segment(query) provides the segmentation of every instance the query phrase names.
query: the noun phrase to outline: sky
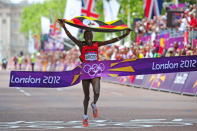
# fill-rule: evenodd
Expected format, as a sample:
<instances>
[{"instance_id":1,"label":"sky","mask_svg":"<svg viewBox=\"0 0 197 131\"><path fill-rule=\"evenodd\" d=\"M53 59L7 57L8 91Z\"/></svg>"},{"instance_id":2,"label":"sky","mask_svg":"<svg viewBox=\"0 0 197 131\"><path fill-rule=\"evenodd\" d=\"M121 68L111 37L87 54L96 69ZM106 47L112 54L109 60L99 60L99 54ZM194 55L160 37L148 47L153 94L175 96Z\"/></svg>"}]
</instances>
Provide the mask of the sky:
<instances>
[{"instance_id":1,"label":"sky","mask_svg":"<svg viewBox=\"0 0 197 131\"><path fill-rule=\"evenodd\" d=\"M45 1L43 0L24 0L27 1L30 3L37 3L40 2L38 3ZM23 0L9 0L12 1L14 3L18 3L22 1L25 1Z\"/></svg>"}]
</instances>

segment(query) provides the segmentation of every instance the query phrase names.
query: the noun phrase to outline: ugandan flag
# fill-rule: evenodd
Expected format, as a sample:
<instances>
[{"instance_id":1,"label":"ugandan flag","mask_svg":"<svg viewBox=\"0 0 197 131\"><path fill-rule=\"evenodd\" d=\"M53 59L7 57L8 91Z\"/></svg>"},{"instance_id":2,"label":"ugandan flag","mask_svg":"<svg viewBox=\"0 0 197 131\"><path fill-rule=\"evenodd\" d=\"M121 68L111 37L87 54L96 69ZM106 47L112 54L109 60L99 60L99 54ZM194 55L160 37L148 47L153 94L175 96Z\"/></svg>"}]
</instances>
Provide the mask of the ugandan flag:
<instances>
[{"instance_id":1,"label":"ugandan flag","mask_svg":"<svg viewBox=\"0 0 197 131\"><path fill-rule=\"evenodd\" d=\"M70 20L63 19L64 22L70 25L78 28L83 29L89 30L97 32L115 32L122 31L128 29L128 26L124 24L122 20L117 20L108 22L104 22L97 20L97 19L85 16L80 16L76 17Z\"/></svg>"}]
</instances>

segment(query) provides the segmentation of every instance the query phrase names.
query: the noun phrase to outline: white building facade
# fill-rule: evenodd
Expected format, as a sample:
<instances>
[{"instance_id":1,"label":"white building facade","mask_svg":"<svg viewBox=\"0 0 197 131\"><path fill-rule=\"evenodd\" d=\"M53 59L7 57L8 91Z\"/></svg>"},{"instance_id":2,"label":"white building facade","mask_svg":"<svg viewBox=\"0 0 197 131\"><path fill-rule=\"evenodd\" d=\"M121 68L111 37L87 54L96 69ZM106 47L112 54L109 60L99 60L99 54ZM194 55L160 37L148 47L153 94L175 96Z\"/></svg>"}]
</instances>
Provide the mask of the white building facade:
<instances>
[{"instance_id":1,"label":"white building facade","mask_svg":"<svg viewBox=\"0 0 197 131\"><path fill-rule=\"evenodd\" d=\"M4 0L0 0L0 59L5 58L9 58L13 56L18 55L20 51L22 51L26 53L28 48L28 43L27 39L20 31L20 25L21 21L20 17L22 10L25 5L27 5L26 3L14 4L10 2Z\"/></svg>"}]
</instances>

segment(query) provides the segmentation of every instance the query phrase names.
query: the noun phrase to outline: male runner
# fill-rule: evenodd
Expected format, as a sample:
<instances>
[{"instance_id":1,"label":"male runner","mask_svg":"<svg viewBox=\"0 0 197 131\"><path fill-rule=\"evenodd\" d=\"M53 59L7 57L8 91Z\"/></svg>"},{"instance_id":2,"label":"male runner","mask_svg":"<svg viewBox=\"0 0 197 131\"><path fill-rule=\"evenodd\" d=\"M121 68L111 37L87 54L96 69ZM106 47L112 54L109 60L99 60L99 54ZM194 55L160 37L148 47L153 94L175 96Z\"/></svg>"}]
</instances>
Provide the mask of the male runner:
<instances>
[{"instance_id":1,"label":"male runner","mask_svg":"<svg viewBox=\"0 0 197 131\"><path fill-rule=\"evenodd\" d=\"M70 32L67 29L63 21L64 20L59 19L58 22L63 28L68 37L79 47L81 53L80 58L81 62L96 61L98 61L98 47L113 43L118 41L129 35L129 34L131 30L129 29L127 29L126 33L119 37L117 37L107 41L92 41L93 39L93 33L89 30L85 30L84 35L84 40L86 41L81 41L72 36ZM83 124L84 128L88 126L88 117L87 113L89 102L90 97L89 94L89 90L90 84L92 84L94 95L94 99L91 105L93 112L93 116L94 118L98 117L98 109L96 105L97 102L100 94L100 77L99 77L92 79L88 79L82 80L82 83L84 95L84 99L83 103L84 107Z\"/></svg>"}]
</instances>

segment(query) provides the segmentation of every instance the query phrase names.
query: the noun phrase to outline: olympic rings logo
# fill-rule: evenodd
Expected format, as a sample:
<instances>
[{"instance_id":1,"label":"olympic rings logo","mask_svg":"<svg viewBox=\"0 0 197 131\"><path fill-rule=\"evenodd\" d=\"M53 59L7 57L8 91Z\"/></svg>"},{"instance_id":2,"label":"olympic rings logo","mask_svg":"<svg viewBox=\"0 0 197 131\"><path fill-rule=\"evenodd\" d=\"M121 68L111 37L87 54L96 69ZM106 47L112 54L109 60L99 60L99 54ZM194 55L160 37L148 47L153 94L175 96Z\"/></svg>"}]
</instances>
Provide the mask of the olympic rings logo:
<instances>
[{"instance_id":1,"label":"olympic rings logo","mask_svg":"<svg viewBox=\"0 0 197 131\"><path fill-rule=\"evenodd\" d=\"M95 64L91 65L87 64L83 66L83 71L89 75L90 76L94 76L103 72L105 68L105 65L102 63L98 64Z\"/></svg>"}]
</instances>

